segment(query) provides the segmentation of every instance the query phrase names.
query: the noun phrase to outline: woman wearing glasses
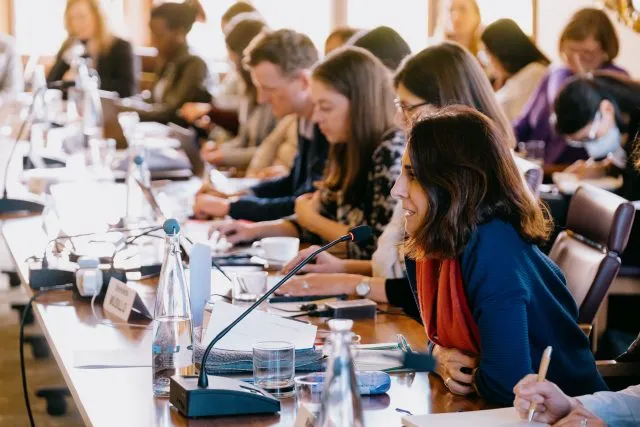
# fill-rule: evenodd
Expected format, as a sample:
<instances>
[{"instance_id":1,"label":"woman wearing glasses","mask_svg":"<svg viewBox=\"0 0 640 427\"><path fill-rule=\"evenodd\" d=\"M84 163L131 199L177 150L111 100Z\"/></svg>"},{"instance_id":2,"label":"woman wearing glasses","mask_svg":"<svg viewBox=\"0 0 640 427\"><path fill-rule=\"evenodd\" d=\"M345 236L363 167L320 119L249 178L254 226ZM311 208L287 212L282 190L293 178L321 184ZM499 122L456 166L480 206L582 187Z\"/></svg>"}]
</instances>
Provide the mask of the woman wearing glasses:
<instances>
[{"instance_id":1,"label":"woman wearing glasses","mask_svg":"<svg viewBox=\"0 0 640 427\"><path fill-rule=\"evenodd\" d=\"M553 104L556 96L564 83L575 74L587 73L602 69L625 72L613 63L619 51L619 41L612 23L604 11L593 8L586 8L580 10L573 15L561 34L559 48L564 64L560 66L552 66L526 105L523 113L514 123L517 140L523 142L537 140L546 141L545 164L570 164L577 160L588 158L584 148L568 146L563 138L555 132L550 122Z\"/></svg>"}]
</instances>

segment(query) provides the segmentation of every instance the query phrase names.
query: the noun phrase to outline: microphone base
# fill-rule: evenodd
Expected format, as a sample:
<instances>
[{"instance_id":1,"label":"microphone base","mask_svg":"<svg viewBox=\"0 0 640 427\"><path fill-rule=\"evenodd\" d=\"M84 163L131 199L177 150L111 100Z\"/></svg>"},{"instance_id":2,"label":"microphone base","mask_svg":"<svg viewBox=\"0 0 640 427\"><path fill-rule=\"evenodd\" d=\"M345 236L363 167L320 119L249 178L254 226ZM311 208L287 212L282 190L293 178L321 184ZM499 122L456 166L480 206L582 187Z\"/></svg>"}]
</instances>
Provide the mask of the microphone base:
<instances>
[{"instance_id":1,"label":"microphone base","mask_svg":"<svg viewBox=\"0 0 640 427\"><path fill-rule=\"evenodd\" d=\"M41 213L44 209L44 205L39 202L31 200L22 199L0 198L0 215L5 214L17 213L22 212Z\"/></svg>"},{"instance_id":2,"label":"microphone base","mask_svg":"<svg viewBox=\"0 0 640 427\"><path fill-rule=\"evenodd\" d=\"M186 377L177 375L170 378L170 391L169 400L186 418L275 413L280 411L280 401L264 390L251 384L232 378L208 375L209 386L205 388L198 388L198 376Z\"/></svg>"}]
</instances>

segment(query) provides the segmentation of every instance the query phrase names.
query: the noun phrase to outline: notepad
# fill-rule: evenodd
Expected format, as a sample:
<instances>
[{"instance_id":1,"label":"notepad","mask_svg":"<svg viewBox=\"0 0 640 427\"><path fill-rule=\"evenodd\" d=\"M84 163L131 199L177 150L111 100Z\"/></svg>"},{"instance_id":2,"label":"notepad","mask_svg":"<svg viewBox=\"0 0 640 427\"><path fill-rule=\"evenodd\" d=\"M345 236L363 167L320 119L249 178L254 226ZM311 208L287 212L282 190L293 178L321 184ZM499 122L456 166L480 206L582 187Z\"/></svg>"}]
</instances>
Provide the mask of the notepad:
<instances>
[{"instance_id":1,"label":"notepad","mask_svg":"<svg viewBox=\"0 0 640 427\"><path fill-rule=\"evenodd\" d=\"M286 341L292 343L297 350L313 348L317 329L315 326L295 321L262 311L255 310L234 327L232 331L218 342L214 348L220 349L242 351L252 351L254 342L265 341ZM242 314L245 308L238 307L218 300L214 305L203 342L209 342L220 332Z\"/></svg>"},{"instance_id":2,"label":"notepad","mask_svg":"<svg viewBox=\"0 0 640 427\"><path fill-rule=\"evenodd\" d=\"M515 409L512 407L500 409L476 411L434 414L407 416L402 418L403 426L410 427L438 427L442 426L471 427L510 427L525 426L538 427L547 426L547 424L537 423L528 424L526 420L520 419Z\"/></svg>"}]
</instances>

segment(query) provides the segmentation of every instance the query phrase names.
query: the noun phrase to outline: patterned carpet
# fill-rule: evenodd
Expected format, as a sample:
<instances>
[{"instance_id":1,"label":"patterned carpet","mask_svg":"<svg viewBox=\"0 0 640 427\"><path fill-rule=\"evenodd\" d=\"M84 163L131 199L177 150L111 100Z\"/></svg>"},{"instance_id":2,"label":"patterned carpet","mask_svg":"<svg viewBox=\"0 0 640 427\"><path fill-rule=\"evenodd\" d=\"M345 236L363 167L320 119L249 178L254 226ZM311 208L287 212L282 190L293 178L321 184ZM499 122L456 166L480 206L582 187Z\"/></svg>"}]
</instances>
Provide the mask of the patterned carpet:
<instances>
[{"instance_id":1,"label":"patterned carpet","mask_svg":"<svg viewBox=\"0 0 640 427\"><path fill-rule=\"evenodd\" d=\"M19 317L16 311L11 310L11 303L23 303L27 301L27 297L21 287L9 289L5 274L0 281L0 350L0 426L20 427L29 425L28 418L23 398L20 371L18 342L19 338ZM68 410L64 416L52 417L46 413L46 401L35 396L36 389L40 387L61 386L64 382L53 356L46 359L37 360L33 358L30 346L25 346L25 361L32 408L36 425L40 427L50 427L67 426L71 427L84 425L81 417L75 406L71 397L67 397ZM26 328L25 334L41 334L36 322Z\"/></svg>"}]
</instances>

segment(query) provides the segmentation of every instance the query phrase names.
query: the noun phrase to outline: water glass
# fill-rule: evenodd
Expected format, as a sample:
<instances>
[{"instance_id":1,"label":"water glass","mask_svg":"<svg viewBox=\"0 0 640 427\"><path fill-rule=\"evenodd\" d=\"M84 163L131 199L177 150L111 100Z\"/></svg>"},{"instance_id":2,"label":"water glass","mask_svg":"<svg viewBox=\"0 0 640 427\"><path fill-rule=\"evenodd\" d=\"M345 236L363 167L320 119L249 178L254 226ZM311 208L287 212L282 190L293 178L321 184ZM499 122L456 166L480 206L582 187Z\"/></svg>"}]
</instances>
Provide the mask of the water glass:
<instances>
[{"instance_id":1,"label":"water glass","mask_svg":"<svg viewBox=\"0 0 640 427\"><path fill-rule=\"evenodd\" d=\"M234 301L255 301L267 292L268 273L264 271L255 271L253 272L244 272L235 274L233 278L233 286L232 297Z\"/></svg>"},{"instance_id":2,"label":"water glass","mask_svg":"<svg viewBox=\"0 0 640 427\"><path fill-rule=\"evenodd\" d=\"M321 397L324 385L325 374L320 372L296 377L294 379L296 406L297 409L304 405L313 415L319 413L321 404Z\"/></svg>"},{"instance_id":3,"label":"water glass","mask_svg":"<svg viewBox=\"0 0 640 427\"><path fill-rule=\"evenodd\" d=\"M265 341L256 343L253 345L253 362L254 384L279 398L292 396L294 392L295 354L295 348L293 344L285 341Z\"/></svg>"},{"instance_id":4,"label":"water glass","mask_svg":"<svg viewBox=\"0 0 640 427\"><path fill-rule=\"evenodd\" d=\"M544 163L545 153L545 149L546 143L542 140L531 140L533 141L521 142L518 145L519 151L523 153L526 159L542 167Z\"/></svg>"}]
</instances>

